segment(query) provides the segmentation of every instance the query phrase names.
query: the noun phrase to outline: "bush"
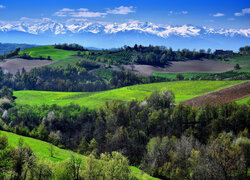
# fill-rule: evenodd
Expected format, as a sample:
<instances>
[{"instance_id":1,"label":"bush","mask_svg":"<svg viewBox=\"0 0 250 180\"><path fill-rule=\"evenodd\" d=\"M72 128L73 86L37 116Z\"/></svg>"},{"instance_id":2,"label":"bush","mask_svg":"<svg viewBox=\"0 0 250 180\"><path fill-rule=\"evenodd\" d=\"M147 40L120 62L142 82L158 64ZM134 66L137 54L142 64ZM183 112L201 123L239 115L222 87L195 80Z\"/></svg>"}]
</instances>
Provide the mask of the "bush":
<instances>
[{"instance_id":1,"label":"bush","mask_svg":"<svg viewBox=\"0 0 250 180\"><path fill-rule=\"evenodd\" d=\"M181 74L177 74L176 76L176 80L184 80L184 76Z\"/></svg>"}]
</instances>

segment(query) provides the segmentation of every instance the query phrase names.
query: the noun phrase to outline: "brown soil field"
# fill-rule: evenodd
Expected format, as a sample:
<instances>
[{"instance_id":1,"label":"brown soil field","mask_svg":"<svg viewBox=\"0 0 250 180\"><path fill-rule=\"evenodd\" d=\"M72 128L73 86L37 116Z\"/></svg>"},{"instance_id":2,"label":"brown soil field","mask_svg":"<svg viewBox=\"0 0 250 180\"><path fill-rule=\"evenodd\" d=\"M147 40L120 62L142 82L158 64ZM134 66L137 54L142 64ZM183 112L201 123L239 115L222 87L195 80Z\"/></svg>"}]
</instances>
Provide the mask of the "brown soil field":
<instances>
[{"instance_id":1,"label":"brown soil field","mask_svg":"<svg viewBox=\"0 0 250 180\"><path fill-rule=\"evenodd\" d=\"M189 105L190 105L196 108L200 107L204 107L207 104L214 106L232 101L235 101L240 99L245 98L250 96L250 81L246 81L226 88L199 96L188 100L182 101L182 103Z\"/></svg>"},{"instance_id":2,"label":"brown soil field","mask_svg":"<svg viewBox=\"0 0 250 180\"><path fill-rule=\"evenodd\" d=\"M32 68L39 67L49 65L49 64L57 62L58 61L44 60L28 60L20 58L15 58L11 59L7 59L2 62L0 62L0 66L6 74L8 72L12 74L16 74L16 73L19 69L20 73L23 67L28 73Z\"/></svg>"},{"instance_id":3,"label":"brown soil field","mask_svg":"<svg viewBox=\"0 0 250 180\"><path fill-rule=\"evenodd\" d=\"M194 72L201 73L218 73L228 71L233 69L234 67L233 65L222 63L218 61L212 60L188 60L190 61L180 62L171 62L171 64L167 67L163 68L161 67L157 67L149 65L134 65L134 69L133 71L134 73L147 76L151 76L153 72L157 72L176 73L196 73ZM132 69L131 65L126 65L123 67L127 70L132 71Z\"/></svg>"}]
</instances>

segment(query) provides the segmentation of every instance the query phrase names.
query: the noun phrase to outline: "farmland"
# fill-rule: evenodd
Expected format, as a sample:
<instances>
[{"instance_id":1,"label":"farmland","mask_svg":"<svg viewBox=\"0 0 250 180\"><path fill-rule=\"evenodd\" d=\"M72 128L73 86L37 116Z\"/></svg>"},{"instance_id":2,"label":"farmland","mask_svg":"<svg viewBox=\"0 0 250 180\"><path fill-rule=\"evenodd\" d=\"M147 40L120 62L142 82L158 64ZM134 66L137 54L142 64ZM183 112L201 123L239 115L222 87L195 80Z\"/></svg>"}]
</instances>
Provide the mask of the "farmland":
<instances>
[{"instance_id":1,"label":"farmland","mask_svg":"<svg viewBox=\"0 0 250 180\"><path fill-rule=\"evenodd\" d=\"M58 61L44 60L30 60L19 58L15 58L13 59L8 59L4 62L0 62L0 66L3 70L13 74L17 74L15 73L19 70L21 72L23 68L28 72L33 68L38 67L49 65L57 62Z\"/></svg>"},{"instance_id":2,"label":"farmland","mask_svg":"<svg viewBox=\"0 0 250 180\"><path fill-rule=\"evenodd\" d=\"M250 81L248 81L228 87L220 90L205 94L185 101L182 101L186 104L191 105L197 108L199 107L203 107L208 104L212 105L216 105L225 103L242 99L249 97L250 97Z\"/></svg>"},{"instance_id":3,"label":"farmland","mask_svg":"<svg viewBox=\"0 0 250 180\"><path fill-rule=\"evenodd\" d=\"M155 72L175 73L218 73L228 71L233 69L233 65L229 64L221 63L220 61L210 60L202 60L204 61L198 60L190 60L188 61L172 62L166 67L160 67L148 65L134 65L133 70L136 73L141 75L150 76ZM131 65L124 65L125 69L131 71Z\"/></svg>"},{"instance_id":4,"label":"farmland","mask_svg":"<svg viewBox=\"0 0 250 180\"><path fill-rule=\"evenodd\" d=\"M173 82L168 82L148 84L130 86L122 88L111 90L99 92L61 92L39 91L26 91L28 90L20 91L15 91L14 94L17 98L15 101L18 105L22 105L26 104L31 105L41 105L46 104L50 105L54 104L63 105L68 105L72 103L77 104L81 106L85 106L91 109L99 107L105 104L106 101L118 100L123 101L130 101L134 99L143 100L150 95L153 91L157 90L168 89L174 92L175 96L175 101L178 102L202 95L202 94L214 91L242 82L243 81L177 81Z\"/></svg>"},{"instance_id":5,"label":"farmland","mask_svg":"<svg viewBox=\"0 0 250 180\"><path fill-rule=\"evenodd\" d=\"M8 132L4 131L0 131L0 135L6 135L8 138L9 145L14 147L18 145L18 142L21 137L24 141L24 144L28 144L32 150L36 155L38 158L39 159L47 159L53 162L56 162L63 161L72 157L73 153L76 156L81 157L83 161L83 163L86 157L75 153L71 151L63 149L57 148L59 147L54 146L55 156L53 157L51 157L49 151L50 143L28 137L23 136ZM140 179L146 178L147 179L158 179L148 176L147 174L141 175L138 174L141 173L141 170L135 167L131 166L130 168L131 168L132 173L138 177Z\"/></svg>"}]
</instances>

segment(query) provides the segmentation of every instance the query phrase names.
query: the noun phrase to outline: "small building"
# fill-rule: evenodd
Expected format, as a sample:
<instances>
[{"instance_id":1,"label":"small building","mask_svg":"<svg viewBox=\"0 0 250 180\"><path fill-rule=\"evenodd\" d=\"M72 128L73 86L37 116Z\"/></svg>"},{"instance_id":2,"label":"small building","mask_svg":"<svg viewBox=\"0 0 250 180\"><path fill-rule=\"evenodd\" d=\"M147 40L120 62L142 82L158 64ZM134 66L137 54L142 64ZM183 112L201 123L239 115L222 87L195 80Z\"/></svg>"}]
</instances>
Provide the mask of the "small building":
<instances>
[{"instance_id":1,"label":"small building","mask_svg":"<svg viewBox=\"0 0 250 180\"><path fill-rule=\"evenodd\" d=\"M215 50L214 54L217 55L232 55L235 53L231 50Z\"/></svg>"}]
</instances>

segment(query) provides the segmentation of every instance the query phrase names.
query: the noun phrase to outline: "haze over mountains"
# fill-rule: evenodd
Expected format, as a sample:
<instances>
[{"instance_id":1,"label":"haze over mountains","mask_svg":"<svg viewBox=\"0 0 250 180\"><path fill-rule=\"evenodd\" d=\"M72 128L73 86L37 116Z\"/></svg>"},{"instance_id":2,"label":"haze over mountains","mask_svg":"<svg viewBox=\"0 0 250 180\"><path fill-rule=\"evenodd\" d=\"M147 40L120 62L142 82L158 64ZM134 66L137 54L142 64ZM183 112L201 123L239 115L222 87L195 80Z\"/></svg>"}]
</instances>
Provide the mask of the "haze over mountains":
<instances>
[{"instance_id":1,"label":"haze over mountains","mask_svg":"<svg viewBox=\"0 0 250 180\"><path fill-rule=\"evenodd\" d=\"M250 29L232 29L234 28L227 29L223 28L217 29L204 26L182 25L178 26L161 24L156 24L149 22L129 21L125 23L121 23L93 22L81 19L70 19L63 23L48 18L38 19L34 19L24 18L19 21L0 21L0 35L3 42L22 42L36 44L62 43L66 42L71 43L73 42L81 44L85 46L92 46L100 48L107 48L120 47L124 45L142 44L146 45L150 44L155 45L161 45L170 46L176 49L179 48L198 48L196 49L205 48L210 48L214 49L219 48L238 50L238 47L243 46L250 43ZM233 41L235 43L229 43Z\"/></svg>"}]
</instances>

